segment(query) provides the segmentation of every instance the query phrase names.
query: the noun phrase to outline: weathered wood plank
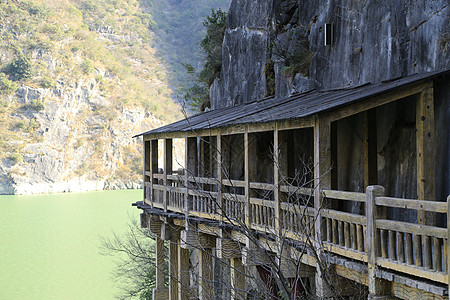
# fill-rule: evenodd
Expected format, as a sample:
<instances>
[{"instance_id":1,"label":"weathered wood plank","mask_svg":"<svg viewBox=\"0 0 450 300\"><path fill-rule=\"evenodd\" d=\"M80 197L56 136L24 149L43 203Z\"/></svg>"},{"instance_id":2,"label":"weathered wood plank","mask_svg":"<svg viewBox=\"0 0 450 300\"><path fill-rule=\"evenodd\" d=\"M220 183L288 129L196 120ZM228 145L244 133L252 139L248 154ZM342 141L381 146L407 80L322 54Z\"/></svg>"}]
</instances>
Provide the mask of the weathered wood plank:
<instances>
[{"instance_id":1,"label":"weathered wood plank","mask_svg":"<svg viewBox=\"0 0 450 300\"><path fill-rule=\"evenodd\" d=\"M179 239L177 243L171 242L169 242L169 295L169 299L178 299L178 249Z\"/></svg>"},{"instance_id":2,"label":"weathered wood plank","mask_svg":"<svg viewBox=\"0 0 450 300\"><path fill-rule=\"evenodd\" d=\"M439 202L424 200L417 200L407 199L388 197L377 197L375 201L376 205L383 206L400 208L429 211L432 212L447 213L447 202Z\"/></svg>"},{"instance_id":3,"label":"weathered wood plank","mask_svg":"<svg viewBox=\"0 0 450 300\"><path fill-rule=\"evenodd\" d=\"M409 223L397 221L387 220L377 220L376 223L377 228L388 230L395 230L406 233L410 233L418 235L425 235L433 237L444 238L447 236L447 229L445 228L435 227L424 225Z\"/></svg>"},{"instance_id":4,"label":"weathered wood plank","mask_svg":"<svg viewBox=\"0 0 450 300\"><path fill-rule=\"evenodd\" d=\"M425 278L436 282L447 283L447 275L443 272L438 272L420 267L414 266L412 265L402 264L392 260L383 258L378 258L377 263L380 267L386 268L407 274L410 274L421 278Z\"/></svg>"},{"instance_id":5,"label":"weathered wood plank","mask_svg":"<svg viewBox=\"0 0 450 300\"><path fill-rule=\"evenodd\" d=\"M434 91L433 87L430 87L421 92L416 102L416 146L417 168L417 194L419 200L435 200L435 167L436 161L435 157L434 124ZM421 210L418 213L418 224L435 225L435 215Z\"/></svg>"},{"instance_id":6,"label":"weathered wood plank","mask_svg":"<svg viewBox=\"0 0 450 300\"><path fill-rule=\"evenodd\" d=\"M366 225L366 217L364 216L334 210L326 209L322 209L321 212L323 217L334 219L340 221L348 222L362 225Z\"/></svg>"},{"instance_id":7,"label":"weathered wood plank","mask_svg":"<svg viewBox=\"0 0 450 300\"><path fill-rule=\"evenodd\" d=\"M377 161L377 116L376 109L372 109L364 112L364 130L363 128L364 136L363 144L364 158L364 186L365 188L370 185L374 185L378 184Z\"/></svg>"},{"instance_id":8,"label":"weathered wood plank","mask_svg":"<svg viewBox=\"0 0 450 300\"><path fill-rule=\"evenodd\" d=\"M341 191L333 190L323 190L323 195L327 198L350 201L363 202L367 201L366 200L366 194L362 193L352 192Z\"/></svg>"},{"instance_id":9,"label":"weathered wood plank","mask_svg":"<svg viewBox=\"0 0 450 300\"><path fill-rule=\"evenodd\" d=\"M245 181L236 180L228 179L223 179L222 182L222 184L226 186L239 187L245 187Z\"/></svg>"}]
</instances>

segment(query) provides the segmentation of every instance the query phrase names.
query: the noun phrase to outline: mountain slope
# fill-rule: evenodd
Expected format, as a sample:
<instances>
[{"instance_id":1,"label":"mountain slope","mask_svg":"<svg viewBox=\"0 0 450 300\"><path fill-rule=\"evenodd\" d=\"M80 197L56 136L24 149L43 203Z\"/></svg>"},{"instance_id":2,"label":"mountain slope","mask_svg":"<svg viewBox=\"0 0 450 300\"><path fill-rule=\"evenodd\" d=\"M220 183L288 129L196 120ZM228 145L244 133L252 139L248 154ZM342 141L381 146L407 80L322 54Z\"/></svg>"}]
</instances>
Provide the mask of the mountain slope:
<instances>
[{"instance_id":1,"label":"mountain slope","mask_svg":"<svg viewBox=\"0 0 450 300\"><path fill-rule=\"evenodd\" d=\"M131 138L133 134L159 126L182 117L178 105L171 100L172 91L168 88L166 67L158 58L152 45L155 37L151 28L156 25L150 14L144 13L140 3L132 0L72 1L45 0L41 1L0 1L0 99L0 193L13 194L70 191L122 187L136 187L141 173L140 143Z\"/></svg>"}]
</instances>

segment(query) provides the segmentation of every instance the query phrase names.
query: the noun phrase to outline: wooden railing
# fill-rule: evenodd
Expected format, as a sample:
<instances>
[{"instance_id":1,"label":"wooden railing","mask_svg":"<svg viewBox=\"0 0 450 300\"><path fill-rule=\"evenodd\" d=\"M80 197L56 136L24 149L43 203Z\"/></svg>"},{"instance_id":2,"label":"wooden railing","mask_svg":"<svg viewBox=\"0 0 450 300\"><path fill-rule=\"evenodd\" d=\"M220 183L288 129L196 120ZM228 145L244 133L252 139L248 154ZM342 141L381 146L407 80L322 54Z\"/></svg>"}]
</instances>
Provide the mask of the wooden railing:
<instances>
[{"instance_id":1,"label":"wooden railing","mask_svg":"<svg viewBox=\"0 0 450 300\"><path fill-rule=\"evenodd\" d=\"M306 204L289 200L292 195L312 197L315 192L311 189L280 185L278 189L272 184L251 182L250 188L274 192L284 193L284 198L278 205L274 200L255 197L246 198L245 194L220 192L225 187L241 188L245 187L245 182L236 180L223 180L220 184L215 178L191 177L187 178L183 175L167 175L167 185L163 185L163 174L153 174L154 183L145 182L147 199L153 207L237 225L246 223L245 212L249 213L249 221L248 228L264 233L281 234L288 238L301 241L307 236L315 237L314 226L316 219L320 218L322 226L322 242L326 251L383 268L428 279L433 281L447 284L449 280L448 271L448 241L449 231L446 227L442 227L390 220L386 216L386 209L398 208L416 211L425 211L435 214L447 214L450 197L444 202L394 198L384 196L384 190L381 186L368 187L367 192L363 193L324 190L321 194L326 200L333 199L357 202L366 207L361 214L345 212L328 207L317 209ZM208 184L208 192L201 189ZM277 223L277 208L280 219ZM147 195L153 195L150 200ZM154 190L149 191L150 185Z\"/></svg>"}]
</instances>

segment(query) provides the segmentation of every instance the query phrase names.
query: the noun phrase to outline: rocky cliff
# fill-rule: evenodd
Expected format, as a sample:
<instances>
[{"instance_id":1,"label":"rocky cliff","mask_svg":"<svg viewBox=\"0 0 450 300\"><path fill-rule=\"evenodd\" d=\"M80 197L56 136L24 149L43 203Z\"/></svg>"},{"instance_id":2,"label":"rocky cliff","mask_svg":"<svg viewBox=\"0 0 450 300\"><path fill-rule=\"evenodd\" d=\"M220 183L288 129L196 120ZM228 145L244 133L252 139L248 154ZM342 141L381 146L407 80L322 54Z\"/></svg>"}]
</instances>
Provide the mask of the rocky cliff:
<instances>
[{"instance_id":1,"label":"rocky cliff","mask_svg":"<svg viewBox=\"0 0 450 300\"><path fill-rule=\"evenodd\" d=\"M213 109L255 101L267 96L283 97L298 92L314 89L318 90L354 86L370 82L378 82L434 70L450 68L450 38L449 5L447 0L425 1L383 1L365 0L359 1L345 0L341 1L269 0L253 1L233 0L228 15L222 50L222 67L220 77L214 81L210 89L210 101ZM379 138L379 171L388 174L380 179L380 184L392 183L393 188L387 192L391 195L401 197L416 197L415 174L416 167L415 154L411 152L415 147L414 107L399 107L392 111L380 111L403 125L395 127L398 132L387 126ZM437 82L435 97L437 155L436 159L437 199L445 199L450 192L450 184L448 180L450 155L450 125L449 102L450 88L443 82ZM361 191L362 168L357 163L362 153L345 148L340 154L339 161L347 162L350 171L346 178L341 178L344 183L341 189ZM325 24L331 24L333 36L330 45L325 45L324 36ZM394 148L385 153L393 140L401 142L401 149ZM389 160L389 170L385 170L384 160Z\"/></svg>"},{"instance_id":2,"label":"rocky cliff","mask_svg":"<svg viewBox=\"0 0 450 300\"><path fill-rule=\"evenodd\" d=\"M151 15L143 12L138 1L83 1L0 1L0 103L0 194L20 194L62 192L125 188L139 188L141 184L142 165L141 142L131 137L136 134L157 127L181 117L178 106L171 100L165 68L151 43L155 39L151 29L153 25Z\"/></svg>"},{"instance_id":3,"label":"rocky cliff","mask_svg":"<svg viewBox=\"0 0 450 300\"><path fill-rule=\"evenodd\" d=\"M322 89L356 85L368 82L376 82L409 75L420 72L445 68L450 65L450 25L448 18L450 9L447 0L427 1L375 1L371 0L357 1L339 1L269 0L255 1L233 0L230 7L223 47L222 74L211 87L210 94L212 108L253 101L269 95L285 96L289 94L314 88ZM331 46L324 46L324 27L326 23L333 24L333 38Z\"/></svg>"}]
</instances>

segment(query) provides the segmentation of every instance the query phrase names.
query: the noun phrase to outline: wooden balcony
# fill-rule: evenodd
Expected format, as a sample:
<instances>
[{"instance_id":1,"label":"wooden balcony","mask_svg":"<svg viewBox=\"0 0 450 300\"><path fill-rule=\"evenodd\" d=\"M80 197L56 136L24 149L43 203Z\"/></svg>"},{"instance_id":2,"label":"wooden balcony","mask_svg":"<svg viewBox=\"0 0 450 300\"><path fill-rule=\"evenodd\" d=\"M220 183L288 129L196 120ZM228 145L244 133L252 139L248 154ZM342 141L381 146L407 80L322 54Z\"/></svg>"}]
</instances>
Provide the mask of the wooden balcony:
<instances>
[{"instance_id":1,"label":"wooden balcony","mask_svg":"<svg viewBox=\"0 0 450 300\"><path fill-rule=\"evenodd\" d=\"M248 264L252 258L262 259L250 249L256 238L267 252L277 254L282 241L289 241L289 254L311 268L316 268L318 258L308 252L299 254L298 250L308 246L322 255L337 275L366 286L371 296L393 296L403 299L449 299L448 209L447 185L443 168L435 168L443 159L435 155L440 141L435 141L435 133L444 130L435 128L435 120L442 128L442 122L435 118L435 109L444 102L434 103L434 83L429 81L418 80L383 88L382 94L375 85L348 91L306 94L279 101L271 99L205 113L144 134L144 201L138 205L145 213L146 218L154 217L161 228L154 231L161 239L171 235L165 231L170 223L181 232L174 235L178 244L186 245L194 231L208 235L207 241L196 241L206 249L217 248L218 253L229 253L221 246L235 243L243 264ZM173 146L177 139L182 141L184 150L183 169L176 171L173 167L176 161ZM326 290L316 275L316 292ZM210 299L199 291L199 298ZM323 299L331 295L317 295ZM350 102L348 94L354 95Z\"/></svg>"},{"instance_id":2,"label":"wooden balcony","mask_svg":"<svg viewBox=\"0 0 450 300\"><path fill-rule=\"evenodd\" d=\"M449 262L448 245L450 231L445 227L431 226L387 219L386 209L395 208L430 212L434 215L447 214L450 195L445 202L395 198L384 196L384 188L380 186L368 186L366 193L347 192L332 190L320 190L322 198L363 203L365 207L365 213L357 214L324 207L317 210L311 206L252 197L245 194L219 193L223 186L245 188L246 182L242 181L211 178L187 176L182 172L176 175L167 175L167 185L145 183L146 193L145 206L165 212L182 214L185 218L212 221L216 226L231 225L237 227L245 226L253 231L275 237L279 236L300 243L315 237L315 224L319 221L320 227L319 237L325 251L339 257L345 258L349 261L367 265L369 269L377 270L377 274L361 273L361 282L369 285L369 276L384 278L397 274L409 279L417 285L421 283L427 293L433 293L437 297L449 295L446 286L449 282L448 266ZM301 196L310 204L314 203L314 189L284 185L250 182L248 187L271 192L277 191ZM206 183L216 191L206 191L200 188ZM153 174L153 178L159 181L164 180L162 174Z\"/></svg>"}]
</instances>

